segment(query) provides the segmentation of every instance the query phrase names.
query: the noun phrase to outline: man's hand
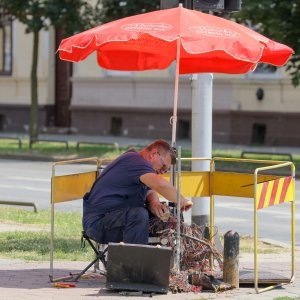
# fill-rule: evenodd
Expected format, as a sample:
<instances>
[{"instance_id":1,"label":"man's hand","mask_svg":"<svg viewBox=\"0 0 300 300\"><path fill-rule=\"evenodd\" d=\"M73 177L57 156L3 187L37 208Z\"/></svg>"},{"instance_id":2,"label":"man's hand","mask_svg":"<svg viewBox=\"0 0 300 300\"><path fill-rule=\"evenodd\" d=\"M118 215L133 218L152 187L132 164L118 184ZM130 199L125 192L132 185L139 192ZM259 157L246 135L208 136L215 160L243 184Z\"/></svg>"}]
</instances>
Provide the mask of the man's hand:
<instances>
[{"instance_id":1,"label":"man's hand","mask_svg":"<svg viewBox=\"0 0 300 300\"><path fill-rule=\"evenodd\" d=\"M182 198L180 205L181 203L181 211L187 211L192 208L193 204L193 202L189 200L185 199L183 200Z\"/></svg>"},{"instance_id":2,"label":"man's hand","mask_svg":"<svg viewBox=\"0 0 300 300\"><path fill-rule=\"evenodd\" d=\"M170 213L168 206L159 202L156 202L152 201L154 202L149 202L149 208L152 213L159 218L164 221L166 221L169 219Z\"/></svg>"},{"instance_id":3,"label":"man's hand","mask_svg":"<svg viewBox=\"0 0 300 300\"><path fill-rule=\"evenodd\" d=\"M151 212L153 214L157 217L164 221L167 221L169 218L170 214L169 207L165 204L161 203L158 196L156 192L152 190L149 190L147 196L147 202L148 208Z\"/></svg>"}]
</instances>

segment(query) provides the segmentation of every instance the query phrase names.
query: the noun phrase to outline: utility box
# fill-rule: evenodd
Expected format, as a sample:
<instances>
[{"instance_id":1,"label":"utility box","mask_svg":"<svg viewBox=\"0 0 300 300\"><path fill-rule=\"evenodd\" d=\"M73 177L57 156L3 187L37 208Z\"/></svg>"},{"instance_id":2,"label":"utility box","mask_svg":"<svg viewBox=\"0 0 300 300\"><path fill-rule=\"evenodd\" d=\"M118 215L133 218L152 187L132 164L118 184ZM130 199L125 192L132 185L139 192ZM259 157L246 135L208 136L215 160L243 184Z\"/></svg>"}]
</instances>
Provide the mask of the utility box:
<instances>
[{"instance_id":1,"label":"utility box","mask_svg":"<svg viewBox=\"0 0 300 300\"><path fill-rule=\"evenodd\" d=\"M171 257L172 252L170 247L166 247L143 245L116 243L109 243L108 247L107 268L107 276L106 287L110 289L119 290L125 290L160 293L166 294L169 289L169 281Z\"/></svg>"}]
</instances>

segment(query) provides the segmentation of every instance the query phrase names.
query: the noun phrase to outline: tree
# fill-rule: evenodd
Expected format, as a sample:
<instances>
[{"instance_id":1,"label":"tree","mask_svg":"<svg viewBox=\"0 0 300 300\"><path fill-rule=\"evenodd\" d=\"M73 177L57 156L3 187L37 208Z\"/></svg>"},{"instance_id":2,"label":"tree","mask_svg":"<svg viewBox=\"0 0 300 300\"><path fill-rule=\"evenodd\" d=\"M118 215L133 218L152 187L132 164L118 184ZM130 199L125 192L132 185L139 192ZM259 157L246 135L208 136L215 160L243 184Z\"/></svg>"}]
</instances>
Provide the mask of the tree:
<instances>
[{"instance_id":1,"label":"tree","mask_svg":"<svg viewBox=\"0 0 300 300\"><path fill-rule=\"evenodd\" d=\"M0 14L3 16L10 16L13 20L17 20L24 24L26 33L33 33L33 47L31 73L31 99L30 122L30 140L36 139L38 136L38 87L37 74L38 58L39 36L40 31L43 29L47 30L51 25L62 30L66 34L72 34L78 31L86 29L93 25L92 22L97 13L94 13L94 7L89 4L90 1L86 0L0 0ZM99 7L97 1L95 8Z\"/></svg>"},{"instance_id":2,"label":"tree","mask_svg":"<svg viewBox=\"0 0 300 300\"><path fill-rule=\"evenodd\" d=\"M234 18L241 23L245 23L266 36L289 46L294 49L295 53L288 63L286 68L292 78L292 82L294 86L298 86L300 83L300 38L299 40L300 32L300 0L243 0L241 12L234 15Z\"/></svg>"}]
</instances>

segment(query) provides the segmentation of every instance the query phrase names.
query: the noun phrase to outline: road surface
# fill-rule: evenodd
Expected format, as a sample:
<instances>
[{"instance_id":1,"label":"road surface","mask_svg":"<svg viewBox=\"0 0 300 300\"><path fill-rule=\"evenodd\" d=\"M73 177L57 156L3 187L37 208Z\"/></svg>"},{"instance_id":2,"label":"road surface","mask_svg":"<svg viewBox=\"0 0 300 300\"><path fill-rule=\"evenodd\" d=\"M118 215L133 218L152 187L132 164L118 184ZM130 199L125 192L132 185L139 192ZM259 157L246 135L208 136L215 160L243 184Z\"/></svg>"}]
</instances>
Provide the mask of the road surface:
<instances>
[{"instance_id":1,"label":"road surface","mask_svg":"<svg viewBox=\"0 0 300 300\"><path fill-rule=\"evenodd\" d=\"M50 209L50 192L52 164L48 162L37 162L10 160L0 160L0 200L34 202L38 205L39 209ZM223 197L219 196L215 198L215 224L219 229L220 232L224 233L229 230L233 230L239 232L239 234L245 234L253 236L253 200L249 199L233 197ZM269 239L290 245L290 202L279 206L272 207L259 211L258 217L260 238ZM298 230L300 219L300 205L298 200L300 197L300 181L296 181L296 246L300 248L300 230ZM79 200L56 205L57 209L62 210L69 210L81 211L83 201ZM76 172L86 170L91 170L92 166L83 165L66 168L58 168L59 171Z\"/></svg>"}]
</instances>

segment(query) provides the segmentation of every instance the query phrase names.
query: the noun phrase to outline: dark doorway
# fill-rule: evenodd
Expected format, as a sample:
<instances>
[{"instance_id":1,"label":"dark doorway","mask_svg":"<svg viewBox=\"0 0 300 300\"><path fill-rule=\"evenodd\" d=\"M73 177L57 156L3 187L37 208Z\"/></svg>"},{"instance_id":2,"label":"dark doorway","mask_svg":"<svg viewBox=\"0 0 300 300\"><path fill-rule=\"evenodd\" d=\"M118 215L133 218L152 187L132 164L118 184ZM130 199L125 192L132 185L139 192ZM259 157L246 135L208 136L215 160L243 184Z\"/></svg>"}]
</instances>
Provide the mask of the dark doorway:
<instances>
[{"instance_id":1,"label":"dark doorway","mask_svg":"<svg viewBox=\"0 0 300 300\"><path fill-rule=\"evenodd\" d=\"M110 129L111 134L116 136L120 136L122 132L122 118L120 117L112 117L111 120L111 131Z\"/></svg>"},{"instance_id":2,"label":"dark doorway","mask_svg":"<svg viewBox=\"0 0 300 300\"><path fill-rule=\"evenodd\" d=\"M264 124L259 124L255 123L254 125L253 123L252 134L252 139L251 143L255 145L263 145L265 144L266 132L266 125Z\"/></svg>"},{"instance_id":3,"label":"dark doorway","mask_svg":"<svg viewBox=\"0 0 300 300\"><path fill-rule=\"evenodd\" d=\"M0 131L3 131L4 130L5 116L4 115L0 115Z\"/></svg>"},{"instance_id":4,"label":"dark doorway","mask_svg":"<svg viewBox=\"0 0 300 300\"><path fill-rule=\"evenodd\" d=\"M179 120L178 123L178 138L181 139L186 139L190 138L190 121L186 120Z\"/></svg>"}]
</instances>

